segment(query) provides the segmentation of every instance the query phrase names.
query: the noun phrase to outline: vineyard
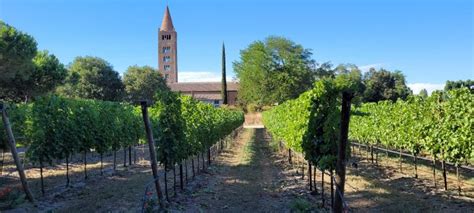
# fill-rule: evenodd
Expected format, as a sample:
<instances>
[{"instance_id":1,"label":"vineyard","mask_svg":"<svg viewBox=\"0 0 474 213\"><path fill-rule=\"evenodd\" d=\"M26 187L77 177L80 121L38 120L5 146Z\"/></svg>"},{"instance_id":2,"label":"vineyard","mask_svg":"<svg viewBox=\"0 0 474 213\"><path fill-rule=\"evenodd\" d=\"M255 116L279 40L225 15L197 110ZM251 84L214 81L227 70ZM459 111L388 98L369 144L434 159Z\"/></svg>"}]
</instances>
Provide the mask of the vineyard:
<instances>
[{"instance_id":1,"label":"vineyard","mask_svg":"<svg viewBox=\"0 0 474 213\"><path fill-rule=\"evenodd\" d=\"M433 177L435 177L436 161L440 161L442 165L445 191L447 190L446 175L446 162L452 162L456 167L457 175L459 179L459 168L463 165L471 165L474 161L474 148L471 144L474 140L474 96L468 88L451 91L444 96L440 93L434 93L425 100L420 97L412 96L406 101L399 101L395 103L383 102L376 104L364 104L355 110L350 129L352 139L370 146L382 146L388 149L399 150L401 158L401 152L410 152L413 156L414 174L417 178L417 158L421 156L431 158L433 162ZM459 181L458 189L461 194L461 186Z\"/></svg>"},{"instance_id":2,"label":"vineyard","mask_svg":"<svg viewBox=\"0 0 474 213\"><path fill-rule=\"evenodd\" d=\"M135 149L146 142L145 129L140 108L129 104L90 100L71 99L55 96L46 96L30 104L9 105L7 109L13 133L19 140L19 145L27 148L24 161L40 169L41 191L44 196L46 187L43 182L43 167L65 163L66 171L64 183L66 187L70 185L70 175L69 166L72 159L82 155L84 179L88 179L88 160L92 154L100 156L100 174L103 175L103 157L109 153L113 153L113 171L117 166L117 151L123 150L123 159L125 167L128 150L130 166L132 162L132 152L136 153ZM168 197L167 171L173 170L176 187L176 166L180 167L181 187L183 187L183 163L186 163L186 176L188 169L187 162L192 159L192 170L194 174L194 157L199 165L199 154L204 166L204 162L210 163L211 155L215 154L218 141L222 142L242 124L244 119L242 112L213 107L185 96L181 96L173 93L164 93L157 102L150 107L149 119L153 128L158 162L164 167L164 174L165 192ZM8 141L5 129L1 126L0 137L3 151ZM207 152L207 160L203 159ZM2 171L4 162L2 158Z\"/></svg>"},{"instance_id":3,"label":"vineyard","mask_svg":"<svg viewBox=\"0 0 474 213\"><path fill-rule=\"evenodd\" d=\"M402 152L408 152L414 155L414 173L417 178L417 156L431 157L433 161L433 176L435 180L436 161L441 161L442 165L445 191L447 188L446 162L451 162L456 166L459 195L462 191L459 170L462 165L470 166L474 159L472 141L474 141L473 133L474 117L474 96L469 89L452 90L447 94L435 93L426 100L417 96L412 96L406 101L371 103L363 104L352 111L353 116L350 121L350 140L369 145L373 162L374 152L377 158L379 151L374 151L374 147L383 147L400 151L400 169L401 171ZM288 160L301 153L309 165L309 174L313 166L323 173L327 171L331 181L331 186L336 182L334 172L337 168L337 159L341 149L341 105L343 106L344 93L348 89L340 86L338 80L324 80L317 81L313 89L302 94L299 98L285 102L262 114L264 124L275 140L285 144L288 150ZM343 193L335 193L335 199L345 200ZM351 156L351 146L347 146L343 151ZM352 161L352 166L357 167L357 163L354 159L347 161L348 165ZM310 189L314 185L309 177ZM344 202L344 207L348 211L348 206Z\"/></svg>"}]
</instances>

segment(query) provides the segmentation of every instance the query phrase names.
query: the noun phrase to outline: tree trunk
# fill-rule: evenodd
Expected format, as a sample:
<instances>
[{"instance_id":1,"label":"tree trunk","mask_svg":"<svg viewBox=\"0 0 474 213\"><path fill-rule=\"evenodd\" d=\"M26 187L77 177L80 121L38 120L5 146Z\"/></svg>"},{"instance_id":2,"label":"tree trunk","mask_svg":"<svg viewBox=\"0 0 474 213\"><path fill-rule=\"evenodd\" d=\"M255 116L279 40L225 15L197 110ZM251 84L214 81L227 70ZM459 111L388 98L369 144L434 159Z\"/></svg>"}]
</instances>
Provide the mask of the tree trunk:
<instances>
[{"instance_id":1,"label":"tree trunk","mask_svg":"<svg viewBox=\"0 0 474 213\"><path fill-rule=\"evenodd\" d=\"M133 150L134 152L134 162L132 163L136 164L137 158L137 146L135 145Z\"/></svg>"},{"instance_id":2,"label":"tree trunk","mask_svg":"<svg viewBox=\"0 0 474 213\"><path fill-rule=\"evenodd\" d=\"M84 165L84 175L86 176L84 176L86 180L88 178L87 171L87 152L88 151L84 150L84 159L83 157Z\"/></svg>"},{"instance_id":3,"label":"tree trunk","mask_svg":"<svg viewBox=\"0 0 474 213\"><path fill-rule=\"evenodd\" d=\"M458 195L461 195L461 181L459 171L459 166L460 168L459 164L456 164L456 174L457 178L458 190Z\"/></svg>"},{"instance_id":4,"label":"tree trunk","mask_svg":"<svg viewBox=\"0 0 474 213\"><path fill-rule=\"evenodd\" d=\"M399 151L399 165L400 173L402 173L402 148L400 148Z\"/></svg>"},{"instance_id":5,"label":"tree trunk","mask_svg":"<svg viewBox=\"0 0 474 213\"><path fill-rule=\"evenodd\" d=\"M443 176L444 184L444 188L447 192L448 189L447 188L447 178L446 169L445 160L442 161Z\"/></svg>"},{"instance_id":6,"label":"tree trunk","mask_svg":"<svg viewBox=\"0 0 474 213\"><path fill-rule=\"evenodd\" d=\"M292 152L290 148L288 150L288 156L289 164L292 164Z\"/></svg>"},{"instance_id":7,"label":"tree trunk","mask_svg":"<svg viewBox=\"0 0 474 213\"><path fill-rule=\"evenodd\" d=\"M369 159L370 149L368 144L364 145L366 146L366 157L368 163L369 161Z\"/></svg>"},{"instance_id":8,"label":"tree trunk","mask_svg":"<svg viewBox=\"0 0 474 213\"><path fill-rule=\"evenodd\" d=\"M201 153L202 163L202 169L204 172L205 168L205 161L204 152Z\"/></svg>"},{"instance_id":9,"label":"tree trunk","mask_svg":"<svg viewBox=\"0 0 474 213\"><path fill-rule=\"evenodd\" d=\"M432 163L433 169L433 181L435 189L437 188L436 173L436 157L433 157L433 165Z\"/></svg>"},{"instance_id":10,"label":"tree trunk","mask_svg":"<svg viewBox=\"0 0 474 213\"><path fill-rule=\"evenodd\" d=\"M41 158L40 159L40 174L41 186L41 190L43 197L45 194L44 186L43 171L43 162Z\"/></svg>"},{"instance_id":11,"label":"tree trunk","mask_svg":"<svg viewBox=\"0 0 474 213\"><path fill-rule=\"evenodd\" d=\"M301 162L302 162L302 180L304 180L305 175L304 170L305 172L305 166L304 168L305 163L303 159Z\"/></svg>"},{"instance_id":12,"label":"tree trunk","mask_svg":"<svg viewBox=\"0 0 474 213\"><path fill-rule=\"evenodd\" d=\"M316 194L318 190L317 189L317 167L315 166L313 166L313 171L314 175L313 180L314 190Z\"/></svg>"},{"instance_id":13,"label":"tree trunk","mask_svg":"<svg viewBox=\"0 0 474 213\"><path fill-rule=\"evenodd\" d=\"M195 158L191 157L192 171L192 177L194 181L195 175L195 170L194 159Z\"/></svg>"},{"instance_id":14,"label":"tree trunk","mask_svg":"<svg viewBox=\"0 0 474 213\"><path fill-rule=\"evenodd\" d=\"M324 170L320 171L322 172L321 175L322 175L321 180L321 185L322 189L321 187L321 192L322 206L325 206L325 202L324 191Z\"/></svg>"},{"instance_id":15,"label":"tree trunk","mask_svg":"<svg viewBox=\"0 0 474 213\"><path fill-rule=\"evenodd\" d=\"M113 166L114 173L116 170L116 150L114 150Z\"/></svg>"},{"instance_id":16,"label":"tree trunk","mask_svg":"<svg viewBox=\"0 0 474 213\"><path fill-rule=\"evenodd\" d=\"M130 144L129 149L129 165L132 165L132 147Z\"/></svg>"},{"instance_id":17,"label":"tree trunk","mask_svg":"<svg viewBox=\"0 0 474 213\"><path fill-rule=\"evenodd\" d=\"M331 192L331 207L334 208L334 186L333 175L333 171L331 168L330 173L330 185L331 183L330 187L332 188L330 188Z\"/></svg>"},{"instance_id":18,"label":"tree trunk","mask_svg":"<svg viewBox=\"0 0 474 213\"><path fill-rule=\"evenodd\" d=\"M176 167L177 166L173 165L173 187L175 197L177 194L177 189L176 191L177 185L176 171Z\"/></svg>"},{"instance_id":19,"label":"tree trunk","mask_svg":"<svg viewBox=\"0 0 474 213\"><path fill-rule=\"evenodd\" d=\"M0 109L2 113L2 118L5 130L6 130L8 141L8 146L10 146L10 149L19 174L21 183L28 200L33 203L34 202L34 198L29 188L26 176L16 148L16 143L10 123L8 117L6 107L3 103L0 103Z\"/></svg>"},{"instance_id":20,"label":"tree trunk","mask_svg":"<svg viewBox=\"0 0 474 213\"><path fill-rule=\"evenodd\" d=\"M376 149L375 154L375 163L377 167L378 165L378 152ZM377 150L377 147L376 148Z\"/></svg>"},{"instance_id":21,"label":"tree trunk","mask_svg":"<svg viewBox=\"0 0 474 213\"><path fill-rule=\"evenodd\" d=\"M414 156L414 166L415 178L418 178L417 169L417 155L416 154L412 155Z\"/></svg>"},{"instance_id":22,"label":"tree trunk","mask_svg":"<svg viewBox=\"0 0 474 213\"><path fill-rule=\"evenodd\" d=\"M123 163L123 167L127 167L126 163L127 159L127 150L125 147L123 149L124 153Z\"/></svg>"},{"instance_id":23,"label":"tree trunk","mask_svg":"<svg viewBox=\"0 0 474 213\"><path fill-rule=\"evenodd\" d=\"M103 153L100 153L100 170L102 176L103 174Z\"/></svg>"},{"instance_id":24,"label":"tree trunk","mask_svg":"<svg viewBox=\"0 0 474 213\"><path fill-rule=\"evenodd\" d=\"M179 164L180 174L180 186L181 190L184 190L184 186L183 171L183 167L182 163Z\"/></svg>"},{"instance_id":25,"label":"tree trunk","mask_svg":"<svg viewBox=\"0 0 474 213\"><path fill-rule=\"evenodd\" d=\"M309 181L310 191L314 190L311 188L313 188L312 177L312 167L310 162L308 160L308 167Z\"/></svg>"},{"instance_id":26,"label":"tree trunk","mask_svg":"<svg viewBox=\"0 0 474 213\"><path fill-rule=\"evenodd\" d=\"M199 175L200 167L200 157L199 159L200 154L198 153L196 157L197 163L196 171ZM194 176L193 177L194 179Z\"/></svg>"},{"instance_id":27,"label":"tree trunk","mask_svg":"<svg viewBox=\"0 0 474 213\"><path fill-rule=\"evenodd\" d=\"M370 149L371 159L372 165L374 162L374 156L373 145L370 145Z\"/></svg>"},{"instance_id":28,"label":"tree trunk","mask_svg":"<svg viewBox=\"0 0 474 213\"><path fill-rule=\"evenodd\" d=\"M211 148L208 148L208 165L212 164L211 163Z\"/></svg>"},{"instance_id":29,"label":"tree trunk","mask_svg":"<svg viewBox=\"0 0 474 213\"><path fill-rule=\"evenodd\" d=\"M145 102L141 102L142 114L144 121L145 128L147 137L147 140L149 145L150 161L152 169L154 181L155 181L155 186L160 207L162 208L165 206L164 203L160 185L159 180L159 176L157 166L157 160L155 146L154 142L152 129L148 115L147 107L147 103ZM166 171L165 169L165 185L166 183ZM168 194L166 194L166 195L168 199Z\"/></svg>"},{"instance_id":30,"label":"tree trunk","mask_svg":"<svg viewBox=\"0 0 474 213\"><path fill-rule=\"evenodd\" d=\"M188 169L187 165L188 159L187 159L183 162L185 162L185 179L187 185L188 182Z\"/></svg>"},{"instance_id":31,"label":"tree trunk","mask_svg":"<svg viewBox=\"0 0 474 213\"><path fill-rule=\"evenodd\" d=\"M170 199L169 201L168 185L168 176L167 178L168 169L166 165L165 166L164 176L165 192L166 198L169 203Z\"/></svg>"},{"instance_id":32,"label":"tree trunk","mask_svg":"<svg viewBox=\"0 0 474 213\"><path fill-rule=\"evenodd\" d=\"M66 178L67 180L66 187L68 187L70 182L69 173L69 154L67 154L66 157Z\"/></svg>"}]
</instances>

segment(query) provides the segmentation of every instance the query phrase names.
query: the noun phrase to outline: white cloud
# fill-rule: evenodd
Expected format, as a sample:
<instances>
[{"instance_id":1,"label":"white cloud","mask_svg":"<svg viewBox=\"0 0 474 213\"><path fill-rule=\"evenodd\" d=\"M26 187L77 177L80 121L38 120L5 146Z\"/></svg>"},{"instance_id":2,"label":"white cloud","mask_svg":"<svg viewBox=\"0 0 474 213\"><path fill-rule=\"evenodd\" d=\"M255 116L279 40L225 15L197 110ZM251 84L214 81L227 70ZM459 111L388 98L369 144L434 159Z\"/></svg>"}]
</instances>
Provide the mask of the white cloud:
<instances>
[{"instance_id":1,"label":"white cloud","mask_svg":"<svg viewBox=\"0 0 474 213\"><path fill-rule=\"evenodd\" d=\"M221 80L221 75L222 74L213 72L205 71L187 71L181 72L182 71L178 72L178 81L181 82L220 82Z\"/></svg>"},{"instance_id":2,"label":"white cloud","mask_svg":"<svg viewBox=\"0 0 474 213\"><path fill-rule=\"evenodd\" d=\"M378 69L384 66L384 64L380 63L374 63L376 64L371 64L358 66L359 69L364 73L369 71L371 67L372 68Z\"/></svg>"},{"instance_id":3,"label":"white cloud","mask_svg":"<svg viewBox=\"0 0 474 213\"><path fill-rule=\"evenodd\" d=\"M412 90L414 94L418 94L422 89L426 89L428 92L428 94L431 94L433 91L438 90L443 90L445 85L444 83L440 84L426 83L414 83L406 85Z\"/></svg>"}]
</instances>

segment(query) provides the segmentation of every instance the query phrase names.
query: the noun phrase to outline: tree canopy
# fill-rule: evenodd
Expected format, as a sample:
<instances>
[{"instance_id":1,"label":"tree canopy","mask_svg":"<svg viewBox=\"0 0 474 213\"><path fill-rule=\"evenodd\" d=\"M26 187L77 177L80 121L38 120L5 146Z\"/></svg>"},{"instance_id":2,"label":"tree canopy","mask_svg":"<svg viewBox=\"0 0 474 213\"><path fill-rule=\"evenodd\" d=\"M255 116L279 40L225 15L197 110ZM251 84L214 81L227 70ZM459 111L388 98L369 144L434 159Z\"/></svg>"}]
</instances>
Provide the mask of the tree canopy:
<instances>
[{"instance_id":1,"label":"tree canopy","mask_svg":"<svg viewBox=\"0 0 474 213\"><path fill-rule=\"evenodd\" d=\"M155 101L154 97L157 91L162 90L167 90L168 88L164 79L159 72L158 72L153 68L149 66L142 66L144 67L136 66L130 66L124 74L123 79L123 84L124 82L126 96L125 99L132 102L136 101L141 100Z\"/></svg>"},{"instance_id":2,"label":"tree canopy","mask_svg":"<svg viewBox=\"0 0 474 213\"><path fill-rule=\"evenodd\" d=\"M471 92L474 92L474 81L469 79L468 80L450 81L448 81L446 82L444 90L447 91L455 89L463 88L465 87L471 90Z\"/></svg>"},{"instance_id":3,"label":"tree canopy","mask_svg":"<svg viewBox=\"0 0 474 213\"><path fill-rule=\"evenodd\" d=\"M399 98L404 100L412 93L406 84L405 77L400 71L391 72L387 70L383 69L378 70L378 71L372 68L368 72L364 74L363 80L366 88L363 97L363 102L377 102L383 100L388 100L395 101Z\"/></svg>"},{"instance_id":4,"label":"tree canopy","mask_svg":"<svg viewBox=\"0 0 474 213\"><path fill-rule=\"evenodd\" d=\"M420 96L423 98L427 98L428 97L428 93L426 89L422 89L419 93L419 97Z\"/></svg>"},{"instance_id":5,"label":"tree canopy","mask_svg":"<svg viewBox=\"0 0 474 213\"><path fill-rule=\"evenodd\" d=\"M66 84L58 90L61 94L71 97L112 101L119 101L123 98L124 86L119 75L108 62L103 59L96 57L87 56L85 57L76 57L69 67L69 74L66 80Z\"/></svg>"},{"instance_id":6,"label":"tree canopy","mask_svg":"<svg viewBox=\"0 0 474 213\"><path fill-rule=\"evenodd\" d=\"M67 71L55 56L46 51L37 51L37 44L33 37L19 31L13 27L5 23L0 21L0 98L16 101L26 101L31 97L47 93L55 89L57 85L61 84L67 75Z\"/></svg>"},{"instance_id":7,"label":"tree canopy","mask_svg":"<svg viewBox=\"0 0 474 213\"><path fill-rule=\"evenodd\" d=\"M9 84L11 80L15 78L28 79L30 75L33 68L33 64L32 60L35 56L37 51L37 44L34 38L31 36L18 30L2 21L0 21L0 85L4 85Z\"/></svg>"},{"instance_id":8,"label":"tree canopy","mask_svg":"<svg viewBox=\"0 0 474 213\"><path fill-rule=\"evenodd\" d=\"M289 99L295 98L305 91L311 88L315 77L315 62L311 57L312 54L310 50L285 38L272 36L267 38L263 41L256 41L240 52L240 60L234 63L234 69L239 80L240 85L238 97L240 102L245 105L249 104L266 105L282 102Z\"/></svg>"}]
</instances>

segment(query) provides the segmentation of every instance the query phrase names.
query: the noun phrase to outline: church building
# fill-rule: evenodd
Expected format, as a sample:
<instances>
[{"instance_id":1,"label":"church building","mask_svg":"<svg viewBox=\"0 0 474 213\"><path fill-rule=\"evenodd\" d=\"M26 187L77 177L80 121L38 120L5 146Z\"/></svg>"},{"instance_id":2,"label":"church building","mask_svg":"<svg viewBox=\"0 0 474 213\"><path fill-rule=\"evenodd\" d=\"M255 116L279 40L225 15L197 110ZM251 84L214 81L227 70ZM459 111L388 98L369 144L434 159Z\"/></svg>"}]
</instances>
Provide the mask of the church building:
<instances>
[{"instance_id":1,"label":"church building","mask_svg":"<svg viewBox=\"0 0 474 213\"><path fill-rule=\"evenodd\" d=\"M178 82L178 74L177 33L174 27L168 6L167 5L164 15L161 26L158 33L158 70L166 80L168 85L172 91L181 92L182 94L191 96L196 99L201 101L210 103L216 106L221 105L223 102L221 95L221 82ZM235 105L237 100L238 83L234 82L227 82L228 104L231 105Z\"/></svg>"}]
</instances>

